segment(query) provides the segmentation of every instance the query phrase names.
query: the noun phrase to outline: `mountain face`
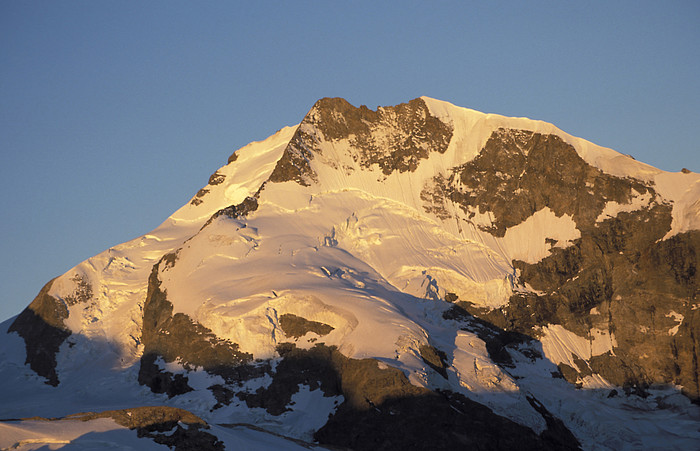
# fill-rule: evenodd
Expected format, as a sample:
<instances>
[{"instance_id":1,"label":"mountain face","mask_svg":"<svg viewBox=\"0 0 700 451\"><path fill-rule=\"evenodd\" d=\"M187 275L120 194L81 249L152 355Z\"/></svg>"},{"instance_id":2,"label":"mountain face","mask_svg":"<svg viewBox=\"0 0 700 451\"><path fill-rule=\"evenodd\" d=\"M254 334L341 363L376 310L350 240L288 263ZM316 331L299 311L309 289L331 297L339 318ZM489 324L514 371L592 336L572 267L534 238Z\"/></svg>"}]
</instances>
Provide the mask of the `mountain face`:
<instances>
[{"instance_id":1,"label":"mountain face","mask_svg":"<svg viewBox=\"0 0 700 451\"><path fill-rule=\"evenodd\" d=\"M80 445L86 429L104 442L185 449L332 447L355 449L633 449L645 448L692 449L700 439L700 299L700 175L690 172L668 173L570 135L545 122L485 114L424 97L394 107L357 108L342 99L320 99L299 124L237 150L194 197L154 231L91 258L48 283L20 315L1 325L0 372L4 381L0 418L57 417L63 431L75 412L99 412L80 417L74 434L53 439ZM36 419L0 422L2 447L38 443ZM136 411L140 421L124 420Z\"/></svg>"}]
</instances>

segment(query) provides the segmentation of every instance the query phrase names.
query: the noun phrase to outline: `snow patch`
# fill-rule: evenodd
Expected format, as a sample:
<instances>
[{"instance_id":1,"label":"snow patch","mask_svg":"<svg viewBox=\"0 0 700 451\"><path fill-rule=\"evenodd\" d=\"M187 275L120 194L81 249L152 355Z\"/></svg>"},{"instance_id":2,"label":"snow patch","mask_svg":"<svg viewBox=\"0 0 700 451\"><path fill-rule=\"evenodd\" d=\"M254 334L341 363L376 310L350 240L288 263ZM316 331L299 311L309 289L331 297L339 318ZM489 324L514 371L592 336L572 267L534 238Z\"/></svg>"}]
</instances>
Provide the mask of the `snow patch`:
<instances>
[{"instance_id":1,"label":"snow patch","mask_svg":"<svg viewBox=\"0 0 700 451\"><path fill-rule=\"evenodd\" d=\"M694 173L672 173L664 172L657 175L654 180L656 189L661 196L673 203L671 230L666 235L663 239L667 239L677 234L692 230L700 230L700 174Z\"/></svg>"},{"instance_id":2,"label":"snow patch","mask_svg":"<svg viewBox=\"0 0 700 451\"><path fill-rule=\"evenodd\" d=\"M672 336L677 334L680 327L684 319L683 315L674 311L672 311L667 314L664 316L671 318L678 323L678 324L668 330L668 335Z\"/></svg>"},{"instance_id":3,"label":"snow patch","mask_svg":"<svg viewBox=\"0 0 700 451\"><path fill-rule=\"evenodd\" d=\"M552 247L566 248L575 240L581 237L581 233L577 228L572 216L568 215L557 216L551 209L545 207L532 215L522 223L507 229L502 241L502 245L511 258L533 264L548 256ZM548 243L547 239L557 241L553 244Z\"/></svg>"},{"instance_id":4,"label":"snow patch","mask_svg":"<svg viewBox=\"0 0 700 451\"><path fill-rule=\"evenodd\" d=\"M651 192L647 192L642 194L638 193L632 198L631 202L625 204L621 204L614 201L607 202L603 210L597 218L595 222L599 223L607 219L615 217L622 212L630 212L638 210L649 205L652 200L653 200Z\"/></svg>"},{"instance_id":5,"label":"snow patch","mask_svg":"<svg viewBox=\"0 0 700 451\"><path fill-rule=\"evenodd\" d=\"M561 326L551 324L545 327L541 328L542 336L540 340L545 357L556 365L563 363L573 368L583 371L575 361L574 356L587 360L594 356L601 355L609 352L614 355L614 347L618 346L613 333L605 330L595 329L590 330L590 338L581 337ZM611 388L610 384L599 375L595 374L582 380L585 388Z\"/></svg>"},{"instance_id":6,"label":"snow patch","mask_svg":"<svg viewBox=\"0 0 700 451\"><path fill-rule=\"evenodd\" d=\"M460 385L470 391L475 393L513 392L517 392L519 389L515 381L489 358L485 342L472 333L463 331L458 331L454 342L455 348L452 366Z\"/></svg>"},{"instance_id":7,"label":"snow patch","mask_svg":"<svg viewBox=\"0 0 700 451\"><path fill-rule=\"evenodd\" d=\"M609 351L612 352L617 343L613 334L608 331L597 329L590 330L591 337L590 339L579 336L560 325L551 325L541 328L542 336L540 340L546 357L556 364L561 363L566 363L576 367L571 358L571 353L575 354L581 358L587 360L594 356L603 354Z\"/></svg>"}]
</instances>

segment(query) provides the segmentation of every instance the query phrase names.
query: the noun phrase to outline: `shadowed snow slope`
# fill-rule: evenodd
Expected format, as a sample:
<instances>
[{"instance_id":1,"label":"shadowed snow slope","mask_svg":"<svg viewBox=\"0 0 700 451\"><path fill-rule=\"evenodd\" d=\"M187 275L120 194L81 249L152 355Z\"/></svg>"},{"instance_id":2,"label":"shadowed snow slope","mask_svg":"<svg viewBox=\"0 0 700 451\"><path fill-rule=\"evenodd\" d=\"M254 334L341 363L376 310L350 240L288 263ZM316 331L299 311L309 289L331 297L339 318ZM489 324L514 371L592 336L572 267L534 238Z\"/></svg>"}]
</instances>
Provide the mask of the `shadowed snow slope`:
<instances>
[{"instance_id":1,"label":"shadowed snow slope","mask_svg":"<svg viewBox=\"0 0 700 451\"><path fill-rule=\"evenodd\" d=\"M98 443L160 448L173 436L193 435L202 449L231 449L243 442L248 450L332 445L354 449L467 449L587 449L692 448L700 439L698 360L699 351L700 175L692 173L667 173L565 133L547 122L485 114L424 97L394 107L357 108L342 99L321 99L299 124L237 150L194 197L154 231L96 255L48 283L24 312L2 325L0 333L1 420L3 444L29 449ZM175 423L135 432L104 415L84 422L18 420L31 417L62 417L78 412L124 411L141 406L175 406L197 415L204 426L188 429Z\"/></svg>"}]
</instances>

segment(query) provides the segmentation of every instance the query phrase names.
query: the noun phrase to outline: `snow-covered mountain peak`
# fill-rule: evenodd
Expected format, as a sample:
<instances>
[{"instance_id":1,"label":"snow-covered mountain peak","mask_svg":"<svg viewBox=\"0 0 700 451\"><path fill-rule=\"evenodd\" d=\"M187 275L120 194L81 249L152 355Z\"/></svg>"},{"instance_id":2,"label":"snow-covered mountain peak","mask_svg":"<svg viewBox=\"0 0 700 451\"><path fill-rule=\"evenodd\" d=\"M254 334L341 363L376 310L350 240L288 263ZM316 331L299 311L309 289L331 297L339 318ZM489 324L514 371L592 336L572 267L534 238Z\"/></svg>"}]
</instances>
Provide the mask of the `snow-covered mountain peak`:
<instances>
[{"instance_id":1,"label":"snow-covered mountain peak","mask_svg":"<svg viewBox=\"0 0 700 451\"><path fill-rule=\"evenodd\" d=\"M354 188L390 198L419 209L422 203L416 185L424 187L435 177L449 178L454 169L476 158L490 139L498 134L528 131L540 135L555 135L571 147L589 165L615 177L630 177L655 186L658 195L674 204L674 234L700 225L700 210L682 198L689 191L694 193L700 185L700 175L666 173L614 151L567 134L551 124L525 118L511 118L494 114L486 114L427 97L421 97L395 107L382 107L372 110L364 106L354 107L342 98L324 98L315 103L299 125L285 128L264 141L249 144L233 154L228 164L213 174L208 185L199 191L192 201L173 215L171 219L202 221L219 209L241 202L244 198L255 194L268 179L276 183L294 181L305 186L315 185L321 191Z\"/></svg>"},{"instance_id":2,"label":"snow-covered mountain peak","mask_svg":"<svg viewBox=\"0 0 700 451\"><path fill-rule=\"evenodd\" d=\"M694 357L698 350L697 272L700 241L700 178L695 174L669 174L565 133L546 122L481 113L423 96L400 105L371 109L336 98L319 99L299 124L237 150L190 201L152 232L92 257L46 285L31 305L8 326L8 349L16 349L16 333L24 339L28 367L55 388L51 395L115 385L156 402L191 409L208 423L253 423L295 438L360 449L376 447L362 438L377 433L397 447L406 434L429 448L453 447L467 439L453 431L469 431L471 443L491 443L499 434L522 438L530 449L620 448L621 439L651 445L673 433L679 449L699 438L694 429L679 434L676 425L693 425L698 416L676 387L692 400L700 396ZM412 422L440 428L443 445L426 442ZM24 381L27 370L14 354L1 369ZM678 407L672 412L657 408L645 396L652 392L660 404ZM100 376L87 383L81 372L94 367ZM628 413L631 402L646 410L643 416ZM473 417L490 426L472 432Z\"/></svg>"}]
</instances>

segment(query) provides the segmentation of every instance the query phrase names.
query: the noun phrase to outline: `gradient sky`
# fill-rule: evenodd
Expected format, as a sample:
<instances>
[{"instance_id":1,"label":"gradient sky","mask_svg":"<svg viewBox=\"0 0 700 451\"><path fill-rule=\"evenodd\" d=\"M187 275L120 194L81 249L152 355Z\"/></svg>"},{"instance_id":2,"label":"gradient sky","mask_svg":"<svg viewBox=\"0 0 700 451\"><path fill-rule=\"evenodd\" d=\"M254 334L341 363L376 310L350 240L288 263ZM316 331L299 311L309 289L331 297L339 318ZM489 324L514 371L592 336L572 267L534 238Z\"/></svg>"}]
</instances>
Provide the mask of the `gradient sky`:
<instances>
[{"instance_id":1,"label":"gradient sky","mask_svg":"<svg viewBox=\"0 0 700 451\"><path fill-rule=\"evenodd\" d=\"M355 105L392 105L425 95L486 112L545 120L570 133L627 154L665 170L700 169L700 1L620 1L580 2L499 1L347 2L311 1L248 2L108 1L0 1L0 213L0 321L20 312L48 280L107 248L149 232L190 199L235 149L299 122L317 99L328 96L342 96Z\"/></svg>"}]
</instances>

